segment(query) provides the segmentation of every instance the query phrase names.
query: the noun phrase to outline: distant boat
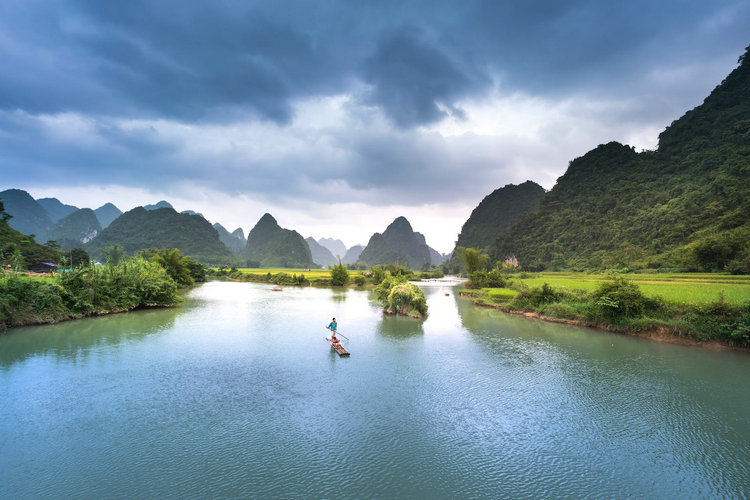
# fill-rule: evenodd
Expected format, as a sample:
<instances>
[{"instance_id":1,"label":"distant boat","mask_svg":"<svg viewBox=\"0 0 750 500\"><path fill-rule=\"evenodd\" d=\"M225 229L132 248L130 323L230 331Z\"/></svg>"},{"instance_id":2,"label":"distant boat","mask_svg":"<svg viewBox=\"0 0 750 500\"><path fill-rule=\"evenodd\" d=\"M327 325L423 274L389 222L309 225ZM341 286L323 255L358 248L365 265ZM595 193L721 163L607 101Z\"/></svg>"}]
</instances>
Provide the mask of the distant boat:
<instances>
[{"instance_id":1,"label":"distant boat","mask_svg":"<svg viewBox=\"0 0 750 500\"><path fill-rule=\"evenodd\" d=\"M274 286L272 289L272 291L283 291L283 288L279 286Z\"/></svg>"}]
</instances>

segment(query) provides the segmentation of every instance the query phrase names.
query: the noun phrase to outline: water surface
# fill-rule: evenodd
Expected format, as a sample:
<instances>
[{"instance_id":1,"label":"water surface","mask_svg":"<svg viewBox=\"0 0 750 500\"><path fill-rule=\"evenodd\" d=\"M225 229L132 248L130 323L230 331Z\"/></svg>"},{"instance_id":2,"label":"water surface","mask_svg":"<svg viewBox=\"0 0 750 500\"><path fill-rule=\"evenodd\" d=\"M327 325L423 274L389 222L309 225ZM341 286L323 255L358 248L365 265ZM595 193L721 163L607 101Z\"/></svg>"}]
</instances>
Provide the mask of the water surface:
<instances>
[{"instance_id":1,"label":"water surface","mask_svg":"<svg viewBox=\"0 0 750 500\"><path fill-rule=\"evenodd\" d=\"M474 306L444 286L425 288L431 315L425 321L383 315L367 291L286 287L281 293L259 284L210 282L193 290L182 308L140 311L49 326L14 329L0 337L0 498L131 498L156 497L411 498L594 497L671 498L748 497L750 488L750 357L740 353L709 351L513 317ZM325 342L326 326L335 315L352 357L340 359Z\"/></svg>"}]
</instances>

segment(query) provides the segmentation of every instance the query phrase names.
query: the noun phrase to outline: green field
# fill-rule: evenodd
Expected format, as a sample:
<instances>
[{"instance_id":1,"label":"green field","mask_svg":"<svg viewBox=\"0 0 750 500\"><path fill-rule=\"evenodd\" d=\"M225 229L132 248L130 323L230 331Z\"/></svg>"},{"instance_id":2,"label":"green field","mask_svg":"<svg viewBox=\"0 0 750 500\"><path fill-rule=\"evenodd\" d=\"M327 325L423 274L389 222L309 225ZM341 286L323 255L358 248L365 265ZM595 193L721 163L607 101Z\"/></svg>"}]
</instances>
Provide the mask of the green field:
<instances>
[{"instance_id":1,"label":"green field","mask_svg":"<svg viewBox=\"0 0 750 500\"><path fill-rule=\"evenodd\" d=\"M722 293L726 302L739 305L750 301L750 276L745 276L705 273L666 273L664 274L626 274L621 276L637 284L643 293L649 297L659 296L668 302L695 305L716 302ZM513 285L523 283L531 287L540 286L546 283L555 288L562 287L566 288L593 291L604 281L611 279L613 275L603 274L566 273L545 272L529 274L529 278L521 279L522 274L513 277Z\"/></svg>"},{"instance_id":2,"label":"green field","mask_svg":"<svg viewBox=\"0 0 750 500\"><path fill-rule=\"evenodd\" d=\"M283 272L290 275L295 274L304 274L305 277L309 279L324 278L331 278L331 273L329 269L312 269L308 270L300 269L278 268L238 268L238 270L244 274L265 275L269 273L273 275ZM363 271L349 270L350 278L362 273Z\"/></svg>"}]
</instances>

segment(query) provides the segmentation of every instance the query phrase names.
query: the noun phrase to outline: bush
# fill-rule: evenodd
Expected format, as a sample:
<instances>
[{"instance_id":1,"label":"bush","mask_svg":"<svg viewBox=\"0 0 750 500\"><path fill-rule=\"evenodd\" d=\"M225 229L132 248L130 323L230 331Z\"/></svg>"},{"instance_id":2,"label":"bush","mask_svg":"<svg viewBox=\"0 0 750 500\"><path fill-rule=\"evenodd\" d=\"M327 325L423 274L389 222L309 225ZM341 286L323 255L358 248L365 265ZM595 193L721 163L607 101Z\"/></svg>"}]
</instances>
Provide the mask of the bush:
<instances>
[{"instance_id":1,"label":"bush","mask_svg":"<svg viewBox=\"0 0 750 500\"><path fill-rule=\"evenodd\" d=\"M386 271L379 265L375 265L371 267L370 271L372 274L374 284L377 285L381 283L385 279L387 275L387 271Z\"/></svg>"},{"instance_id":2,"label":"bush","mask_svg":"<svg viewBox=\"0 0 750 500\"><path fill-rule=\"evenodd\" d=\"M525 308L530 307L538 307L544 304L549 304L559 301L563 296L563 294L555 289L547 283L544 283L542 287L537 287L525 288L520 291L514 300L515 307Z\"/></svg>"},{"instance_id":3,"label":"bush","mask_svg":"<svg viewBox=\"0 0 750 500\"><path fill-rule=\"evenodd\" d=\"M426 299L422 290L414 284L408 282L404 276L393 276L389 273L386 277L375 289L376 296L379 302L383 305L383 309L386 313L393 314L404 314L412 316L424 316L427 312L427 308Z\"/></svg>"},{"instance_id":4,"label":"bush","mask_svg":"<svg viewBox=\"0 0 750 500\"><path fill-rule=\"evenodd\" d=\"M508 281L505 275L501 271L497 269L493 269L487 273L481 285L486 288L502 288L508 286Z\"/></svg>"},{"instance_id":5,"label":"bush","mask_svg":"<svg viewBox=\"0 0 750 500\"><path fill-rule=\"evenodd\" d=\"M366 282L366 278L362 275L357 275L354 277L354 281L357 286L364 286Z\"/></svg>"},{"instance_id":6,"label":"bush","mask_svg":"<svg viewBox=\"0 0 750 500\"><path fill-rule=\"evenodd\" d=\"M616 277L611 281L603 283L597 290L592 293L591 300L595 315L611 320L617 321L626 318L634 318L642 315L647 309L651 309L655 305L655 301L644 296L637 285L621 277Z\"/></svg>"},{"instance_id":7,"label":"bush","mask_svg":"<svg viewBox=\"0 0 750 500\"><path fill-rule=\"evenodd\" d=\"M331 271L331 284L334 286L343 286L348 283L350 278L349 273L346 267L342 264L340 258L337 265L332 266L328 266Z\"/></svg>"}]
</instances>

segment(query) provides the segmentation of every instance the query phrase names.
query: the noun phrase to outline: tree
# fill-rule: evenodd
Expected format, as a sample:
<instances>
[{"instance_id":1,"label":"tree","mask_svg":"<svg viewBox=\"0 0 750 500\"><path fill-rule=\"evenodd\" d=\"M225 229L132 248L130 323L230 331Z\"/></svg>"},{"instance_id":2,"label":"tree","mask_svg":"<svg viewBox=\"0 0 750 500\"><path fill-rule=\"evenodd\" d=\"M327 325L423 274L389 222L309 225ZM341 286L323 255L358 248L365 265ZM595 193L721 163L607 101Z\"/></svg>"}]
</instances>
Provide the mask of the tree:
<instances>
[{"instance_id":1,"label":"tree","mask_svg":"<svg viewBox=\"0 0 750 500\"><path fill-rule=\"evenodd\" d=\"M471 248L457 247L460 253L468 275L470 276L477 271L484 270L489 260L488 254L482 253L478 249Z\"/></svg>"},{"instance_id":2,"label":"tree","mask_svg":"<svg viewBox=\"0 0 750 500\"><path fill-rule=\"evenodd\" d=\"M121 259L126 255L123 249L117 245L113 245L105 248L101 251L105 258L107 263L114 265L118 265Z\"/></svg>"},{"instance_id":3,"label":"tree","mask_svg":"<svg viewBox=\"0 0 750 500\"><path fill-rule=\"evenodd\" d=\"M188 258L182 255L179 249L174 248L171 250L163 249L152 256L152 261L159 263L167 272L170 276L177 284L189 286L194 284L194 280L191 275L190 268L188 264Z\"/></svg>"},{"instance_id":4,"label":"tree","mask_svg":"<svg viewBox=\"0 0 750 500\"><path fill-rule=\"evenodd\" d=\"M70 251L71 261L71 267L75 268L78 267L88 265L91 259L88 253L84 250L80 248L75 248Z\"/></svg>"},{"instance_id":5,"label":"tree","mask_svg":"<svg viewBox=\"0 0 750 500\"><path fill-rule=\"evenodd\" d=\"M342 286L346 285L349 281L349 273L346 267L341 262L340 257L337 264L333 266L328 265L331 272L331 281L332 285L337 286Z\"/></svg>"}]
</instances>

